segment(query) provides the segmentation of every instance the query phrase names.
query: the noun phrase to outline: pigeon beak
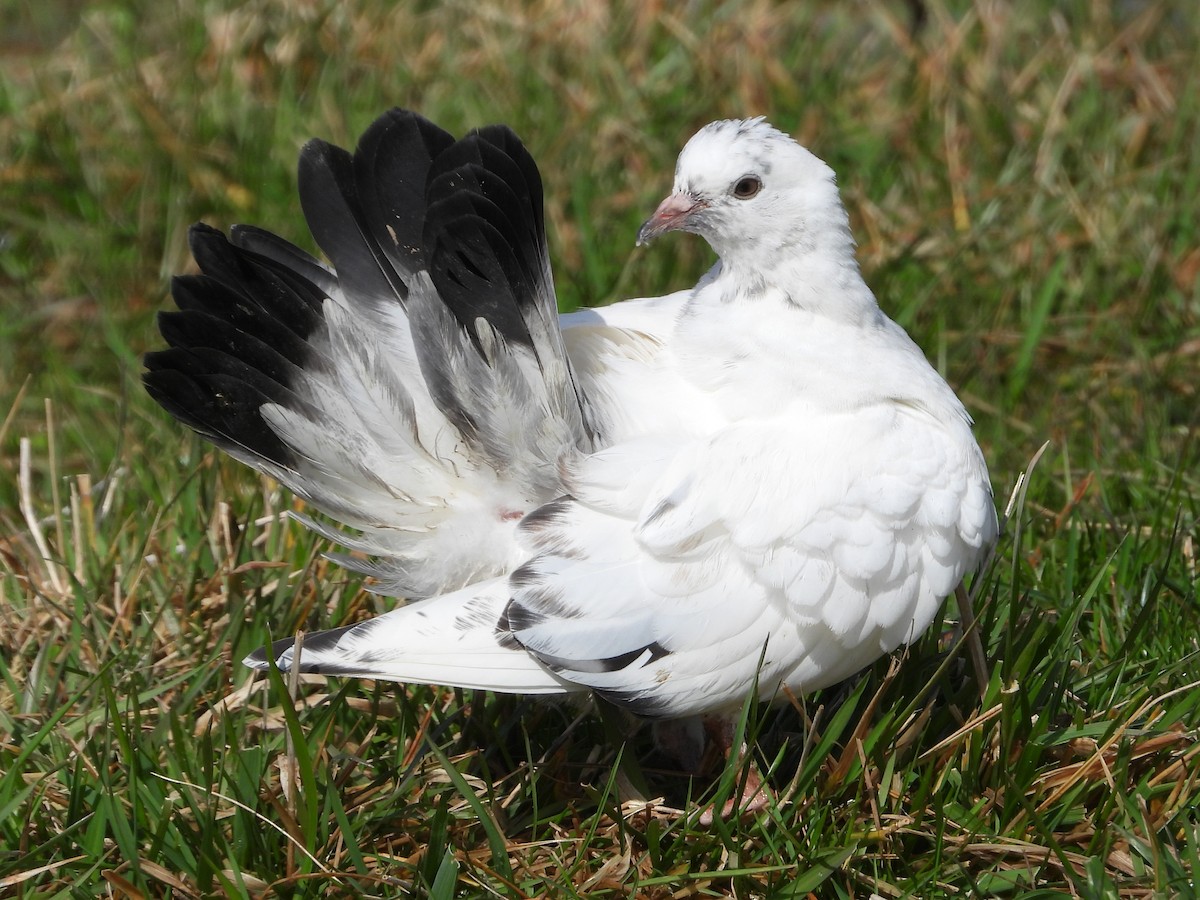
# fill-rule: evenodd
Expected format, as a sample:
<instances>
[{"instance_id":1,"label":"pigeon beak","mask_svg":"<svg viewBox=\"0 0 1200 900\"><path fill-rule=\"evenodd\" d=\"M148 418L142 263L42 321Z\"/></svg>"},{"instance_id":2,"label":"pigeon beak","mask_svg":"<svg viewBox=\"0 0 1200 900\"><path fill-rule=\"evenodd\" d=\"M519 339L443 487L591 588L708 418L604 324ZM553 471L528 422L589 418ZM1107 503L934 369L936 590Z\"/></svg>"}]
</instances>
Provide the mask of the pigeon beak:
<instances>
[{"instance_id":1,"label":"pigeon beak","mask_svg":"<svg viewBox=\"0 0 1200 900\"><path fill-rule=\"evenodd\" d=\"M658 207L654 213L639 229L636 242L637 246L645 245L655 238L666 232L676 230L686 230L686 225L693 215L707 206L704 202L686 193L676 192L667 197Z\"/></svg>"}]
</instances>

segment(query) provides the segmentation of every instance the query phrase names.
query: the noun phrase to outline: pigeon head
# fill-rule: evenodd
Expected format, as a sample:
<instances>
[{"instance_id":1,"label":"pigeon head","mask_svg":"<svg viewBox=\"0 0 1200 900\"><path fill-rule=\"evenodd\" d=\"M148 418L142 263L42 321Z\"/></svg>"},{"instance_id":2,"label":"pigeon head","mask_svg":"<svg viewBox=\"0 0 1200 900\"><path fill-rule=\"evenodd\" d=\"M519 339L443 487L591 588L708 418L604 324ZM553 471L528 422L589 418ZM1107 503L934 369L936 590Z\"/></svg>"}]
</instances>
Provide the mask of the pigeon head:
<instances>
[{"instance_id":1,"label":"pigeon head","mask_svg":"<svg viewBox=\"0 0 1200 900\"><path fill-rule=\"evenodd\" d=\"M704 127L687 142L677 161L673 192L644 224L638 234L639 246L668 231L685 231L703 236L727 267L765 271L784 261L820 254L823 258L853 256L853 242L832 169L812 153L761 118L717 121Z\"/></svg>"}]
</instances>

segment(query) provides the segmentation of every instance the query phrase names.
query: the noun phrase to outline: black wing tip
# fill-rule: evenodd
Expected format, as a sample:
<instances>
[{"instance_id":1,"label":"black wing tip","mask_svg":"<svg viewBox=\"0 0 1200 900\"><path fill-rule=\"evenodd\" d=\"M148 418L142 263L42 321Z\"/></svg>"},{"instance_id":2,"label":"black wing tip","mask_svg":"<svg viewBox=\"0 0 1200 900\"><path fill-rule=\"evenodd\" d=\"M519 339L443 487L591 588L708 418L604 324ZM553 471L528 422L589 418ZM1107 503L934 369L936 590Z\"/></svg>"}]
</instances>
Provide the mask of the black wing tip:
<instances>
[{"instance_id":1,"label":"black wing tip","mask_svg":"<svg viewBox=\"0 0 1200 900\"><path fill-rule=\"evenodd\" d=\"M294 468L297 461L294 452L262 418L262 405L277 401L281 388L266 377L248 368L239 373L237 359L215 366L206 364L206 357L186 348L171 348L147 353L144 358L143 387L154 401L173 417L222 449L242 458L257 468L263 468L269 464L286 469ZM244 459L247 452L256 459Z\"/></svg>"},{"instance_id":2,"label":"black wing tip","mask_svg":"<svg viewBox=\"0 0 1200 900\"><path fill-rule=\"evenodd\" d=\"M259 647L246 656L242 661L245 666L259 670L264 670L268 669L271 661L278 661L283 654L292 648L295 643L295 637L290 637L273 641L269 649L269 655L266 647Z\"/></svg>"},{"instance_id":3,"label":"black wing tip","mask_svg":"<svg viewBox=\"0 0 1200 900\"><path fill-rule=\"evenodd\" d=\"M555 306L552 284L542 282L549 269L546 249L540 175L531 157L511 129L490 126L469 134L439 155L431 165L426 192L427 211L422 237L430 276L441 298L474 341L474 321L483 317L509 342L533 347L527 315L534 306Z\"/></svg>"},{"instance_id":4,"label":"black wing tip","mask_svg":"<svg viewBox=\"0 0 1200 900\"><path fill-rule=\"evenodd\" d=\"M253 669L260 670L267 669L269 666L268 657L264 648L260 648L245 656L242 660L242 665Z\"/></svg>"},{"instance_id":5,"label":"black wing tip","mask_svg":"<svg viewBox=\"0 0 1200 900\"><path fill-rule=\"evenodd\" d=\"M232 239L216 228L200 221L189 228L188 241L201 272L174 276L169 286L178 311L161 310L157 317L158 329L169 348L145 354L143 384L150 396L171 415L223 449L245 459L245 455L286 468L294 467L296 455L262 417L262 406L272 402L295 410L304 407L300 394L305 369L317 363L312 342L323 329L325 288L317 282L327 275L315 260L269 232L250 227L234 230Z\"/></svg>"},{"instance_id":6,"label":"black wing tip","mask_svg":"<svg viewBox=\"0 0 1200 900\"><path fill-rule=\"evenodd\" d=\"M302 146L298 156L298 167L302 170L307 166L325 165L333 161L335 164L350 160L351 154L343 148L324 139L315 137L307 140Z\"/></svg>"},{"instance_id":7,"label":"black wing tip","mask_svg":"<svg viewBox=\"0 0 1200 900\"><path fill-rule=\"evenodd\" d=\"M226 239L225 232L218 228L202 221L197 221L190 226L187 232L189 247L194 247L195 242L211 239L219 239L223 241Z\"/></svg>"},{"instance_id":8,"label":"black wing tip","mask_svg":"<svg viewBox=\"0 0 1200 900\"><path fill-rule=\"evenodd\" d=\"M339 628L304 635L300 651L300 665L296 667L299 672L307 674L322 674L333 675L342 674L343 667L332 661L322 662L315 658L312 662L306 662L305 658L310 655L316 657L334 650L342 636L348 632L368 623L357 623ZM269 668L271 660L279 661L284 654L293 649L297 639L292 637L273 641L270 647L268 658L266 647L261 647L253 651L242 660L244 666L257 670L265 670ZM291 671L293 665L280 665L282 671Z\"/></svg>"},{"instance_id":9,"label":"black wing tip","mask_svg":"<svg viewBox=\"0 0 1200 900\"><path fill-rule=\"evenodd\" d=\"M395 129L404 129L419 137L432 156L454 142L454 137L431 120L413 110L401 107L393 107L377 117L362 134L357 144L358 148L370 148L385 134Z\"/></svg>"}]
</instances>

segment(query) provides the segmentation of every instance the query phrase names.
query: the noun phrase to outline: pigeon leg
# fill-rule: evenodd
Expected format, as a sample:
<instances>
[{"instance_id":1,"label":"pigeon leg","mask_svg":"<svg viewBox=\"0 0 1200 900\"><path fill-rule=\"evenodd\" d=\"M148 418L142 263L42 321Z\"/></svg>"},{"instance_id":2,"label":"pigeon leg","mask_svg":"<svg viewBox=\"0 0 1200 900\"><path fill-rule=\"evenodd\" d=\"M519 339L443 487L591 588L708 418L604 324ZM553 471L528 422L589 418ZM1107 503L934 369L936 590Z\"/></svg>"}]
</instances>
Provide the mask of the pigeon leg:
<instances>
[{"instance_id":1,"label":"pigeon leg","mask_svg":"<svg viewBox=\"0 0 1200 900\"><path fill-rule=\"evenodd\" d=\"M755 763L751 759L747 765L744 785L739 795L728 799L720 811L721 818L742 817L755 813L766 807L774 798L774 794L765 782ZM724 716L711 716L704 719L705 729L715 747L720 750L727 761L733 749L734 723L731 718ZM712 824L717 813L713 806L709 806L701 814L699 821L701 825L708 826ZM745 762L748 753L748 747L743 742L736 752L739 763Z\"/></svg>"},{"instance_id":2,"label":"pigeon leg","mask_svg":"<svg viewBox=\"0 0 1200 900\"><path fill-rule=\"evenodd\" d=\"M970 595L961 582L955 592L962 620L962 627L966 635L968 652L981 695L985 695L990 680L990 676L979 630Z\"/></svg>"}]
</instances>

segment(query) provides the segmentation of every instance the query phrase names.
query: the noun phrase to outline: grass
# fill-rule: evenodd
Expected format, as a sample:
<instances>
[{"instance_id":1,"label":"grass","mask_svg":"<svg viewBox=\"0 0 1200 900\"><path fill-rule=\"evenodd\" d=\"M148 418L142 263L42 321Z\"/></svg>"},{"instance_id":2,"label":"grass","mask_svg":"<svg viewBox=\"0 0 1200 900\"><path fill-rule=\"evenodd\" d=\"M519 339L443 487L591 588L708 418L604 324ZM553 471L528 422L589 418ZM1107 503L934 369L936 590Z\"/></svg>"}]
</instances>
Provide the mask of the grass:
<instances>
[{"instance_id":1,"label":"grass","mask_svg":"<svg viewBox=\"0 0 1200 900\"><path fill-rule=\"evenodd\" d=\"M868 897L1006 896L1155 897L1188 896L1200 869L1200 614L1198 603L1200 280L1200 22L1174 4L1061 2L1038 8L934 1L915 32L904 4L653 3L609 7L556 0L434 4L295 2L46 4L17 0L0 42L0 547L0 893L17 897L283 895ZM737 767L693 780L674 772L619 718L484 693L317 679L252 681L235 661L270 635L339 624L380 609L380 602L316 555L321 543L278 516L296 502L182 431L139 390L140 354L158 345L153 323L171 273L190 268L183 234L190 221L262 223L310 248L295 198L295 151L311 135L348 143L384 108L411 105L455 131L494 120L512 123L542 164L559 292L564 307L661 292L694 282L709 258L698 240L675 239L635 252L635 228L667 189L677 148L703 121L764 112L837 168L867 276L887 310L910 330L972 409L1002 505L1045 440L1051 445L1022 483L994 564L976 587L993 678L982 698L953 648L955 607L901 659L882 661L855 681L774 712L748 708L744 726L785 801L755 820L703 829L670 811L736 789Z\"/></svg>"}]
</instances>

